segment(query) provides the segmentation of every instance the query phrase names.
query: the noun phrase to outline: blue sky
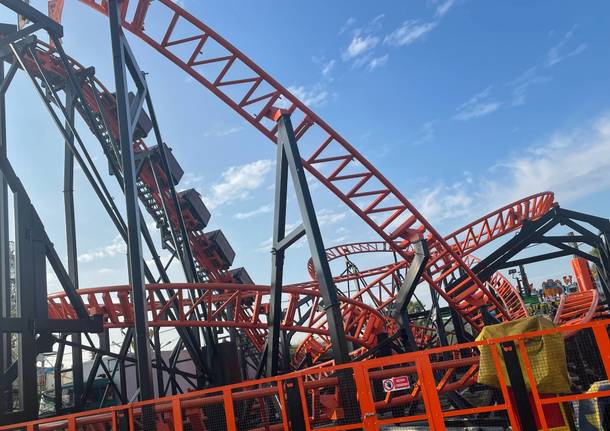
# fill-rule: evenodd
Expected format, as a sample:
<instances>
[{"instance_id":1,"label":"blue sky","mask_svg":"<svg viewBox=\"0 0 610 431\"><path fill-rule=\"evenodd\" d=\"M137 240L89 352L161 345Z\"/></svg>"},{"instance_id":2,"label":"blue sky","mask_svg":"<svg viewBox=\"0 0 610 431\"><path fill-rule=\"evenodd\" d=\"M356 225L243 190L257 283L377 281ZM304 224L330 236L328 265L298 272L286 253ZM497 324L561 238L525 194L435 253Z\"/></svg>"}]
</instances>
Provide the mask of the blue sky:
<instances>
[{"instance_id":1,"label":"blue sky","mask_svg":"<svg viewBox=\"0 0 610 431\"><path fill-rule=\"evenodd\" d=\"M318 113L358 149L423 212L440 232L447 233L490 210L527 195L546 190L555 191L561 206L608 217L610 213L610 106L607 96L610 86L610 59L608 52L610 4L600 1L588 2L586 8L577 2L497 2L454 0L395 2L286 2L206 1L184 0L180 3L240 49ZM236 266L245 266L258 284L269 283L274 146L210 93L140 41L130 36L132 46L147 77L164 136L186 172L180 188L197 187L213 212L210 228L222 228L237 252ZM60 252L64 256L62 216L62 142L28 81L20 74L9 94L9 153ZM76 189L81 281L83 287L126 282L124 246L79 172ZM67 1L64 12L66 52L87 66L95 66L98 77L112 90L113 86L107 19L76 1ZM377 238L373 233L333 196L318 185L311 186L327 245ZM287 281L306 280L306 246L289 251ZM532 268L532 282L568 273L566 260ZM83 135L103 172L106 164L90 134ZM298 222L293 201L288 222ZM121 192L108 180L122 208ZM15 20L3 10L3 21ZM43 1L31 2L44 9ZM153 16L146 26L156 25Z\"/></svg>"}]
</instances>

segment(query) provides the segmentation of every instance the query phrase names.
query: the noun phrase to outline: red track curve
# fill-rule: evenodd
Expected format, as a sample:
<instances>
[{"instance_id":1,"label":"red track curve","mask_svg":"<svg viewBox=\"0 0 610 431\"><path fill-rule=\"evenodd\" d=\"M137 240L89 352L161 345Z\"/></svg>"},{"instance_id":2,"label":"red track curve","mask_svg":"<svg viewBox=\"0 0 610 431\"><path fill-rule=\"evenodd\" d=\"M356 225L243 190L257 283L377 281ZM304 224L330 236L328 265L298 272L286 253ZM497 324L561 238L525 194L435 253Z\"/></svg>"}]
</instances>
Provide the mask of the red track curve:
<instances>
[{"instance_id":1,"label":"red track curve","mask_svg":"<svg viewBox=\"0 0 610 431\"><path fill-rule=\"evenodd\" d=\"M500 209L493 224L485 217L445 238L441 237L408 200L337 132L235 47L199 20L169 0L160 0L155 4L164 8L168 19L163 31L154 35L146 29L145 22L151 3L147 0L134 0L130 9L128 0L123 2L122 13L123 26L172 61L213 93L271 140L275 141L276 125L267 119L270 110L281 107L291 113L295 127L295 133L303 153L312 139L317 141L314 151L303 161L306 169L326 186L378 233L385 241L384 247L390 247L408 261L412 252L410 248L411 240L422 237L428 238L431 254L426 281L477 330L483 325L479 308L483 303L502 320L510 319L510 302L497 300L474 275L464 259L470 252L497 237L518 227L522 220L540 211L547 211L553 203L552 194L538 195L520 205ZM454 274L459 267L467 276L464 281L447 292L442 289L443 282ZM107 13L105 0L79 0L102 13ZM61 21L62 1L54 1L55 20ZM211 45L226 52L222 55L207 55ZM216 70L203 70L211 66L216 66Z\"/></svg>"},{"instance_id":2,"label":"red track curve","mask_svg":"<svg viewBox=\"0 0 610 431\"><path fill-rule=\"evenodd\" d=\"M161 32L151 32L144 24L152 4L147 0L122 2L122 26L157 50L217 96L269 139L275 141L276 124L268 120L267 116L273 108L282 108L291 113L297 139L303 155L309 150L303 161L305 168L328 188L359 216L404 258L410 255L410 240L420 236L428 237L434 271L432 276L424 275L428 282L475 327L482 327L482 320L458 305L464 301L480 302L482 297L500 314L508 317L502 305L475 276L459 255L438 233L405 197L363 156L324 121L234 46L196 18L169 0L160 0L154 3L158 16L165 16L167 20ZM443 281L459 268L467 275L456 291L446 294L442 287ZM101 13L107 14L107 3L102 0L80 0ZM60 22L63 1L54 1L52 17ZM224 53L208 55L209 50Z\"/></svg>"},{"instance_id":3,"label":"red track curve","mask_svg":"<svg viewBox=\"0 0 610 431\"><path fill-rule=\"evenodd\" d=\"M488 214L453 232L446 237L447 241L453 243L453 248L462 255L464 260L470 266L477 260L470 255L481 247L502 236L510 233L520 228L524 220L535 220L547 213L555 205L553 192L542 192L516 201ZM394 300L399 284L396 278L396 272L408 266L410 259L385 266L385 272L375 272L376 278L369 282L352 297L362 301L366 293L373 304L377 304L377 309L381 311ZM496 273L487 284L494 287L508 313L508 318L504 315L497 316L501 320L509 320L527 315L527 310L517 290L501 274ZM326 250L328 261L352 254L393 251L385 244L380 242L368 242L335 246ZM295 363L299 363L307 352L314 351L319 353L314 359L319 357L330 348L330 340L326 337L307 335L295 353ZM478 297L480 303L472 303L472 296L470 301L463 300L454 307L463 315L477 313L477 321L482 319L479 305L487 305L485 297ZM433 262L428 264L429 271L438 271ZM311 276L313 267L310 259L307 266ZM319 324L322 328L327 323L323 318Z\"/></svg>"},{"instance_id":4,"label":"red track curve","mask_svg":"<svg viewBox=\"0 0 610 431\"><path fill-rule=\"evenodd\" d=\"M265 341L264 337L253 337L252 330L266 330L268 326L266 319L269 304L262 299L270 293L270 286L248 285L229 283L172 283L167 285L161 284L146 285L149 327L176 327L181 326L198 327L243 328L258 349L263 349ZM102 315L105 328L125 328L133 325L133 316L129 285L81 289L78 291L90 315ZM341 306L348 318L344 323L350 334L347 339L361 346L372 348L374 344L379 325L384 323L383 316L374 308L353 299L340 297ZM284 292L290 297L287 310L294 309L303 297L311 297L310 302L314 303L310 320L317 321L324 310L316 310L315 305L320 301L321 296L318 290L286 285ZM48 295L49 317L53 319L73 319L77 317L64 292ZM296 323L294 313L287 313L282 323L282 329L328 336L326 329ZM198 305L204 305L208 311L208 320L191 320L190 316ZM157 299L154 293L159 289L165 291L172 289L174 293L163 306ZM167 320L167 313L174 303L179 311L177 320ZM194 304L188 296L188 291L195 289L204 292ZM226 312L231 307L234 311L232 320L228 318Z\"/></svg>"}]
</instances>

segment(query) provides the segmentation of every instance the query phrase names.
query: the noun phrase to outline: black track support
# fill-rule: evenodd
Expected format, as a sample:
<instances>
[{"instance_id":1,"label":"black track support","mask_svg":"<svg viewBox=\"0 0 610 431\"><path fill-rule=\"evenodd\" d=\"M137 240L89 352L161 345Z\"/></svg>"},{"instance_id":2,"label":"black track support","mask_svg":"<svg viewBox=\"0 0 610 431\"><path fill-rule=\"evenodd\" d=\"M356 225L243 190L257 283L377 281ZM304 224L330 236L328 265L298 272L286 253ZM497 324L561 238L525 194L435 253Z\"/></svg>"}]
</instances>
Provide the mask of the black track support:
<instances>
[{"instance_id":1,"label":"black track support","mask_svg":"<svg viewBox=\"0 0 610 431\"><path fill-rule=\"evenodd\" d=\"M278 374L280 331L280 325L282 316L281 303L283 280L284 251L302 237L306 236L316 273L317 280L325 308L335 362L340 364L349 362L349 353L336 289L325 253L325 249L316 215L289 114L281 113L278 119L275 201L273 236L271 290L267 351L266 372L269 377ZM303 221L301 225L286 235L286 213L288 178L289 172L292 179L295 195Z\"/></svg>"},{"instance_id":2,"label":"black track support","mask_svg":"<svg viewBox=\"0 0 610 431\"><path fill-rule=\"evenodd\" d=\"M537 428L529 401L526 385L521 367L519 361L516 344L512 341L501 343L502 352L508 375L515 401L518 418L523 430L536 430ZM496 348L492 346L491 348Z\"/></svg>"},{"instance_id":3,"label":"black track support","mask_svg":"<svg viewBox=\"0 0 610 431\"><path fill-rule=\"evenodd\" d=\"M287 415L291 430L298 431L303 431L307 429L304 416L305 409L298 385L298 380L295 378L286 380L282 383L286 394L287 410Z\"/></svg>"},{"instance_id":4,"label":"black track support","mask_svg":"<svg viewBox=\"0 0 610 431\"><path fill-rule=\"evenodd\" d=\"M75 129L74 119L75 115L75 101L76 96L69 86L66 90L66 127L67 134L64 153L64 209L68 271L68 275L76 290L79 286L78 273L78 255L75 220L74 197L74 155L71 150L74 146L74 135L71 131ZM82 350L78 346L71 349L72 362L73 398L75 402L75 408L79 410L84 387L84 380ZM62 401L57 397L61 397L61 379L58 380L59 392L57 386L55 396L56 412ZM82 341L80 332L71 333L71 340L79 345ZM65 348L60 344L62 352Z\"/></svg>"},{"instance_id":5,"label":"black track support","mask_svg":"<svg viewBox=\"0 0 610 431\"><path fill-rule=\"evenodd\" d=\"M132 299L134 310L134 322L138 380L140 399L145 400L152 399L155 395L153 386L146 305L146 296L140 228L140 218L133 149L132 145L134 125L140 113L142 103L136 104L135 116L128 96L127 69L129 69L138 89L138 94L134 102L141 101L146 91L146 87L143 83L142 73L130 53L121 26L120 8L117 0L110 0L108 4L108 12L110 27L119 126L122 163L124 193L126 201L126 210L128 245L128 256L129 278L132 289Z\"/></svg>"},{"instance_id":6,"label":"black track support","mask_svg":"<svg viewBox=\"0 0 610 431\"><path fill-rule=\"evenodd\" d=\"M8 186L3 174L0 171L0 317L6 318L11 317L11 291L10 268L9 222ZM8 381L2 377L13 363L10 334L6 333L0 333L0 424L4 419L4 413L8 411L12 410L12 392ZM6 157L7 153L6 136L6 117L5 90L0 93L0 157ZM4 61L0 61L0 86L5 87L6 80L4 70Z\"/></svg>"},{"instance_id":7,"label":"black track support","mask_svg":"<svg viewBox=\"0 0 610 431\"><path fill-rule=\"evenodd\" d=\"M401 327L403 332L403 339L408 345L410 352L418 349L410 326L410 322L408 310L408 306L412 298L416 288L420 281L430 256L427 242L424 238L412 243L413 248L415 253L404 279L396 296L392 316Z\"/></svg>"}]
</instances>

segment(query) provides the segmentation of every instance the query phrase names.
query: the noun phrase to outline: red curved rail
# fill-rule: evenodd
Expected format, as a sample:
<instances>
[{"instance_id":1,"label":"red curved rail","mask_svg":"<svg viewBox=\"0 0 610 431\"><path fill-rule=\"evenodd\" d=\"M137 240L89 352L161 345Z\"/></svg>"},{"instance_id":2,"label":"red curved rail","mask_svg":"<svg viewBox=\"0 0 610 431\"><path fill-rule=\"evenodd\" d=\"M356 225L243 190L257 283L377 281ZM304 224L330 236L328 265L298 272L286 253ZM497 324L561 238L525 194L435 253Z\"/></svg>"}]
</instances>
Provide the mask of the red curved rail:
<instances>
[{"instance_id":1,"label":"red curved rail","mask_svg":"<svg viewBox=\"0 0 610 431\"><path fill-rule=\"evenodd\" d=\"M555 205L553 192L542 192L519 200L490 213L455 231L446 237L447 241L452 244L457 253L461 254L469 267L475 263L475 258L469 255L488 243L521 227L524 220L535 220L547 213ZM386 266L384 272L376 271L370 282L368 277L363 277L364 285L353 297L362 301L366 297L381 311L392 301L397 293L400 282L396 272L408 266L410 257L404 261ZM527 316L527 311L516 289L500 274L495 274L489 281L489 285L499 288L495 291L499 296L507 314L498 314L499 321ZM463 316L475 316L467 321L482 324L481 305L492 305L489 310L494 311L494 304L487 301L486 297L479 291L467 300L462 296L460 301L451 305ZM352 254L390 251L385 244L377 242L370 243L356 243L332 247L327 250L326 255L329 260ZM302 359L306 353L317 353L313 358L319 358L330 346L328 338L308 335L299 346L295 355L295 363ZM428 265L430 271L440 271L432 258ZM311 259L308 263L308 271L313 269ZM318 325L326 325L324 318ZM481 327L477 325L472 325L475 330Z\"/></svg>"},{"instance_id":2,"label":"red curved rail","mask_svg":"<svg viewBox=\"0 0 610 431\"><path fill-rule=\"evenodd\" d=\"M597 290L586 290L588 291L566 294L561 296L560 302L554 318L555 325L562 326L569 326L590 321L596 313L599 300L599 295Z\"/></svg>"},{"instance_id":3,"label":"red curved rail","mask_svg":"<svg viewBox=\"0 0 610 431\"><path fill-rule=\"evenodd\" d=\"M340 135L318 116L234 46L192 15L170 0L160 0L151 4L148 0L122 1L122 25L177 65L217 96L272 141L275 141L276 125L265 117L272 108L282 108L290 112L295 125L295 133L303 155L307 154L303 162L306 169L327 187L357 214L403 257L408 258L410 251L410 240L422 236L428 236L434 270L432 276L424 275L428 282L455 308L463 301L479 302L482 297L501 315L508 317L502 306L479 281L457 253L394 186ZM443 281L460 268L467 275L455 292L445 293L442 287ZM155 16L168 18L163 24L152 31L145 24L150 7L156 7ZM82 0L80 1L102 13L107 14L107 3L102 0ZM482 320L461 309L465 319L478 328L482 325ZM52 17L59 21L63 2L55 0Z\"/></svg>"},{"instance_id":4,"label":"red curved rail","mask_svg":"<svg viewBox=\"0 0 610 431\"><path fill-rule=\"evenodd\" d=\"M241 328L248 334L256 347L261 350L264 346L267 322L269 286L247 285L232 283L174 283L170 284L150 284L146 286L149 327L176 327L180 326L199 327ZM133 325L133 308L130 297L130 285L115 286L83 289L78 290L90 315L102 315L105 328L125 328ZM285 286L284 291L289 297L287 311L281 324L282 329L327 336L327 329L310 324L319 320L324 313L323 307L317 307L322 297L318 290L294 286ZM340 297L341 308L347 318L344 323L348 339L360 346L372 347L375 343L375 336L385 324L383 316L374 308L353 299ZM55 319L73 319L77 317L64 292L48 295L49 317ZM305 297L309 297L312 305L309 319L303 324L298 324L295 313L298 303ZM198 306L204 306L208 311L208 318L203 320L189 319ZM169 291L170 288L174 292L164 305L156 299L155 290ZM188 296L188 292L194 289L203 293L194 303ZM177 320L168 320L167 313L173 307L178 310ZM226 313L231 309L234 313Z\"/></svg>"},{"instance_id":5,"label":"red curved rail","mask_svg":"<svg viewBox=\"0 0 610 431\"><path fill-rule=\"evenodd\" d=\"M82 88L86 101L95 112L99 112L108 120L108 124L112 127L110 131L116 138L118 133L115 129L114 112L113 108L114 98L99 81L94 81L98 87L97 90L100 94L101 98L96 99L94 91L96 90L84 84ZM330 259L343 255L361 252L384 251L393 251L394 249L386 243L380 242L375 243L353 244L339 248L329 249L329 256ZM47 50L47 47L40 46L38 57L46 73L51 75L54 78L61 78L65 72L62 66L58 63L58 59L54 57L52 52ZM514 204L497 211L499 223L495 222L493 231L496 235L511 227L515 228L516 224L510 221L515 219L514 213L521 214L518 204ZM245 331L256 347L262 348L262 343L261 341L264 337L266 324L261 322L252 323L249 327L242 326L248 331ZM326 329L322 327L316 327L323 318L322 314L312 315L312 317L308 322L310 326L297 328L299 331L311 334L326 335L327 333ZM346 318L347 328L359 328L359 323L353 320L354 310L348 310L349 315ZM142 184L147 185L152 189L150 175L147 169L144 168L142 178L140 180ZM310 350L322 352L325 348L317 343L310 341L308 344ZM364 275L387 274L387 268L378 268L377 270L370 271ZM213 276L217 270L217 266L206 262L204 264L206 268L210 268L209 273ZM71 63L77 72L85 69L71 58ZM140 139L136 144L137 150L141 151L146 149L144 142ZM540 196L537 195L524 200L523 206L527 208L530 200L536 199ZM152 195L157 202L161 199L158 192L153 192ZM507 210L513 210L513 215L509 214L504 217L502 213ZM418 331L417 336L421 339L427 332ZM201 254L196 252L200 249L194 243L194 247L196 257ZM540 209L544 206L533 204L531 208L536 209ZM295 309L292 307L289 308L289 315L294 315ZM201 326L212 325L212 322L202 322ZM231 326L231 323L222 324L216 323L217 326ZM478 235L478 244L482 244L486 242L480 240L481 235ZM120 326L120 323L112 322L108 325ZM505 298L501 298L505 306L507 306L507 302ZM128 315L131 310L126 310L124 315ZM114 316L116 321L116 315L110 312L109 316ZM176 322L174 326L178 326L182 322ZM367 336L371 336L374 332L370 332ZM36 73L36 69L32 67L32 70ZM117 309L116 305L110 309ZM163 325L170 325L166 321ZM458 237L457 233L451 236ZM162 181L167 181L167 179L162 178ZM158 325L157 321L153 326ZM470 232L472 232L472 227L470 227ZM507 292L512 291L507 288ZM479 221L472 224L476 225ZM519 215L517 219L522 218ZM206 256L207 252L202 254ZM304 287L313 287L305 285ZM512 315L511 310L507 308ZM518 210L514 210L516 206ZM482 226L486 226L484 222ZM346 276L345 279L350 280ZM217 276L214 278L221 278Z\"/></svg>"},{"instance_id":6,"label":"red curved rail","mask_svg":"<svg viewBox=\"0 0 610 431\"><path fill-rule=\"evenodd\" d=\"M528 312L519 292L515 286L500 272L498 271L491 276L487 283L491 288L499 296L510 315L511 319L514 320L528 316ZM468 255L465 260L469 265L473 266L481 261L473 255Z\"/></svg>"},{"instance_id":7,"label":"red curved rail","mask_svg":"<svg viewBox=\"0 0 610 431\"><path fill-rule=\"evenodd\" d=\"M443 239L406 198L341 136L312 111L235 47L199 20L169 0L160 0L154 4L164 8L168 18L162 32L153 34L144 25L151 3L147 0L131 0L135 7L129 7L129 0L122 3L122 25L157 50L211 91L271 140L275 140L276 125L265 118L270 109L280 107L288 110L293 118L297 140L302 147L313 142L315 150L304 161L305 168L332 191L380 235L389 247L406 259L410 258L410 240L423 236L428 237L431 251L430 274L426 279L462 316L476 328L483 326L478 307L485 302L501 320L511 317L505 301L502 305L475 276L462 258L493 238L497 229L505 233L517 227L529 213L547 209L552 203L552 195L539 198L531 207L506 207L505 219L501 211L493 227L483 218L464 230ZM459 268L468 275L465 280L448 292L443 291L441 283ZM107 13L105 0L80 0L100 12ZM60 13L62 2L56 0L53 11ZM203 70L210 65L218 66L213 70ZM219 55L211 46L225 51Z\"/></svg>"}]
</instances>

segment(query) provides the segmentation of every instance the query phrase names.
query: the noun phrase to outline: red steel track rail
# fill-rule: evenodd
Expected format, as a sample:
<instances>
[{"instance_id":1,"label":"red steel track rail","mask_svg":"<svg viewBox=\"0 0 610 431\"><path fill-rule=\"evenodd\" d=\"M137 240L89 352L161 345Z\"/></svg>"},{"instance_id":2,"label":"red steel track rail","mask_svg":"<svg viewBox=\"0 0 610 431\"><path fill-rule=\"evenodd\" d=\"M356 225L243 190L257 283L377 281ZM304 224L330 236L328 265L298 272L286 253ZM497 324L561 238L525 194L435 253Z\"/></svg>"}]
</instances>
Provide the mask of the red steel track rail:
<instances>
[{"instance_id":1,"label":"red steel track rail","mask_svg":"<svg viewBox=\"0 0 610 431\"><path fill-rule=\"evenodd\" d=\"M146 285L149 327L176 327L180 326L199 327L240 328L245 331L258 349L264 348L268 306L269 286L247 285L232 283L172 283ZM81 289L78 291L90 315L103 315L105 328L125 328L133 325L133 308L130 297L130 285ZM281 325L282 329L328 336L328 330L310 324L311 320L316 322L325 311L317 305L321 299L321 295L317 289L309 289L293 286L285 286L284 291L289 297L286 314ZM343 322L349 332L348 339L359 346L372 347L375 343L375 336L384 324L384 317L374 308L350 298L340 297L341 306L347 319ZM49 317L56 319L73 319L77 317L64 292L48 295ZM301 325L297 324L294 311L298 303L305 297L309 297L312 307L309 321ZM165 305L156 300L155 290L166 291L170 289L174 292ZM208 311L208 319L190 319L198 306L204 306ZM177 304L178 313L177 320L167 320L167 313L173 304ZM195 289L204 293L194 302L188 297L188 291ZM227 309L233 309L235 313L227 314Z\"/></svg>"},{"instance_id":2,"label":"red steel track rail","mask_svg":"<svg viewBox=\"0 0 610 431\"><path fill-rule=\"evenodd\" d=\"M406 260L410 254L410 241L423 236L428 238L433 272L424 276L432 287L468 321L475 327L482 327L483 321L467 307L458 306L464 301L478 303L483 297L499 315L509 316L502 305L474 275L462 258L401 193L361 154L323 120L233 45L205 24L170 0L162 0L152 3L148 0L123 0L122 5L122 26L144 41L182 69L219 98L269 139L275 141L276 125L266 117L273 108L286 109L292 117L305 168L328 188L361 218L386 242ZM460 269L467 275L453 292L445 293L442 286L444 281ZM101 13L107 14L107 3L103 0L80 0ZM161 17L162 26L151 29L146 26L146 18L153 7L156 17ZM60 21L63 2L54 0L50 9L52 18Z\"/></svg>"},{"instance_id":3,"label":"red steel track rail","mask_svg":"<svg viewBox=\"0 0 610 431\"><path fill-rule=\"evenodd\" d=\"M554 195L550 192L543 192L527 197L498 209L453 232L445 238L462 257L469 267L475 264L477 259L470 254L495 240L520 228L524 220L535 220L547 213L554 205ZM364 286L352 297L364 301L364 298L376 305L379 312L392 302L400 285L396 272L408 266L410 258L403 261L385 266L385 271L377 271L372 274L376 277L369 281L367 276L363 276ZM518 292L502 274L496 272L486 284L499 296L508 316L499 313L500 320L516 319L527 315L527 310ZM326 250L328 261L354 254L388 252L394 251L384 242L364 242L335 246ZM329 349L331 341L325 336L314 336L310 334L303 341L297 350L295 357L295 364L307 353L316 352L316 359ZM462 299L459 303L450 304L463 315L476 316L468 322L481 321L480 306L489 304L486 297L472 295L469 300ZM315 274L311 260L307 264L310 275ZM433 263L428 265L429 271L437 271L438 267ZM323 318L318 325L325 327L326 322ZM481 327L473 325L474 330Z\"/></svg>"},{"instance_id":4,"label":"red steel track rail","mask_svg":"<svg viewBox=\"0 0 610 431\"><path fill-rule=\"evenodd\" d=\"M411 241L423 237L428 239L431 257L424 278L476 330L483 326L480 306L484 304L502 321L518 315L523 304L514 300L514 290L499 288L500 301L474 275L465 259L469 254L496 238L518 228L524 219L535 219L550 209L553 204L552 192L535 195L501 209L443 238L404 196L364 157L322 119L233 45L205 24L170 0L162 0L152 3L148 0L123 0L121 16L123 27L141 39L178 66L229 106L270 140L275 142L276 124L268 119L269 112L275 108L286 109L292 117L305 168L338 197L374 230L385 241L378 247L396 252L405 260L380 274L376 283L370 284L356 295L357 301L373 285L378 285L384 277L409 262L412 254ZM457 273L458 269L466 274L462 281L446 293L442 283ZM107 2L103 0L79 0L103 14L107 14ZM63 0L51 0L50 16L60 22ZM158 24L153 28L147 28L146 18L151 12L154 7ZM324 318L319 314L315 332L324 333ZM348 323L356 305L342 308ZM392 300L392 289L388 298L377 298L376 304L384 306ZM506 285L501 279L497 279L501 287Z\"/></svg>"},{"instance_id":5,"label":"red steel track rail","mask_svg":"<svg viewBox=\"0 0 610 431\"><path fill-rule=\"evenodd\" d=\"M586 291L567 294L561 296L560 302L554 319L554 323L559 326L569 326L590 321L596 313L599 300L599 295L597 290L588 290Z\"/></svg>"}]
</instances>

